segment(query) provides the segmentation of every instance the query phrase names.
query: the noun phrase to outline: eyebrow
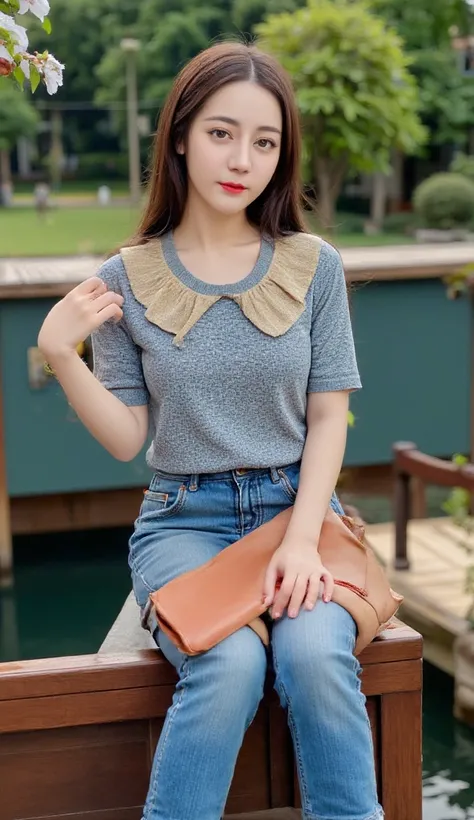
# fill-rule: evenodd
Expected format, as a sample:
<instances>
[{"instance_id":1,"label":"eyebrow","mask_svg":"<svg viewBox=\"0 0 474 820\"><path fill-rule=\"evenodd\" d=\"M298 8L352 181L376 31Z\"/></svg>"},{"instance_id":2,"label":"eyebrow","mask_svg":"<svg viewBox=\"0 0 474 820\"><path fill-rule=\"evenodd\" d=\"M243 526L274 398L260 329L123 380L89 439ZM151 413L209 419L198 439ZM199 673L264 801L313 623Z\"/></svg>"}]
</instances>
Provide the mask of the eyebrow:
<instances>
[{"instance_id":1,"label":"eyebrow","mask_svg":"<svg viewBox=\"0 0 474 820\"><path fill-rule=\"evenodd\" d=\"M206 117L205 121L217 120L232 125L239 127L240 123L236 120L227 116L223 116L215 115L217 116ZM274 133L281 134L281 130L273 126L261 125L263 126L259 126L257 130L262 131L269 131Z\"/></svg>"}]
</instances>

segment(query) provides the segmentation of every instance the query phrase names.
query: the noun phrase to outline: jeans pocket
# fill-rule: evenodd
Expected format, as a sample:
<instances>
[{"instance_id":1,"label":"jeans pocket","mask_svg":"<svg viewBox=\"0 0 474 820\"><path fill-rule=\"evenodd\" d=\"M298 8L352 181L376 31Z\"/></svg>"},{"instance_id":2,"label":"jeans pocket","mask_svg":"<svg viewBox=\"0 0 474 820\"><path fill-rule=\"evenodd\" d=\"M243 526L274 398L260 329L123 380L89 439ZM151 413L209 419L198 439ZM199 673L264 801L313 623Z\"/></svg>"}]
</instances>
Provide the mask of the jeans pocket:
<instances>
[{"instance_id":1,"label":"jeans pocket","mask_svg":"<svg viewBox=\"0 0 474 820\"><path fill-rule=\"evenodd\" d=\"M158 519L167 518L176 515L183 507L185 503L187 494L187 488L185 484L178 485L177 482L175 487L169 488L164 491L151 488L145 491L143 501L140 510L138 520L138 526L151 524Z\"/></svg>"},{"instance_id":2,"label":"jeans pocket","mask_svg":"<svg viewBox=\"0 0 474 820\"><path fill-rule=\"evenodd\" d=\"M277 472L280 478L280 485L283 490L288 497L288 498L292 503L295 501L298 487L297 482L288 469L278 468Z\"/></svg>"}]
</instances>

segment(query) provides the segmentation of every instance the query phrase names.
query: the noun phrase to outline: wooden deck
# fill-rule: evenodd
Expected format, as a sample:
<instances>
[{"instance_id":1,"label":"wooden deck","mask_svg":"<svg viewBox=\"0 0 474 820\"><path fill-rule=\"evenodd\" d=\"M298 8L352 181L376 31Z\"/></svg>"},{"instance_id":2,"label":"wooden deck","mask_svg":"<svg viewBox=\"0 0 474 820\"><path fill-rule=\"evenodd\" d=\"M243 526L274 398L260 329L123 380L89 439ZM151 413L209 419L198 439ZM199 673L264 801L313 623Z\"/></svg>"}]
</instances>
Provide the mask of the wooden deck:
<instances>
[{"instance_id":1,"label":"wooden deck","mask_svg":"<svg viewBox=\"0 0 474 820\"><path fill-rule=\"evenodd\" d=\"M410 520L407 525L409 570L394 570L393 565L395 549L395 528L393 522L366 526L367 541L386 568L392 587L406 597L400 612L401 619L424 634L424 657L449 674L454 675L452 648L454 639L468 629L466 617L473 598L465 592L466 569L473 559L462 545L468 543L474 546L474 536L468 536L448 518Z\"/></svg>"}]
</instances>

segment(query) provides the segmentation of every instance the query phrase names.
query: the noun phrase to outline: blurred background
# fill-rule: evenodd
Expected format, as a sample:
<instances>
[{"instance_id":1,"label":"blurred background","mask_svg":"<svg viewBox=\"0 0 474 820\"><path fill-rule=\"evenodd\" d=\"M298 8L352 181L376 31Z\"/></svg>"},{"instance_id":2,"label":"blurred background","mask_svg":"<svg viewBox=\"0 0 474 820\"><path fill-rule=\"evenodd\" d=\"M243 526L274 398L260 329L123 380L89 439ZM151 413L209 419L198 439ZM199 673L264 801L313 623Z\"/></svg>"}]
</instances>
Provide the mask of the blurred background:
<instances>
[{"instance_id":1,"label":"blurred background","mask_svg":"<svg viewBox=\"0 0 474 820\"><path fill-rule=\"evenodd\" d=\"M350 290L355 335L364 390L354 398L340 493L345 502L357 506L381 559L394 566L394 442L413 441L421 452L454 465L474 461L473 303L474 237L474 7L466 0L221 0L75 0L52 0L50 36L33 19L29 25L30 41L39 52L47 48L65 64L64 85L52 97L41 84L35 93L19 90L10 78L0 78L0 662L97 652L131 588L127 564L127 541L148 476L143 453L132 464L118 464L94 442L75 417L36 349L37 332L47 311L73 284L95 273L103 257L131 235L143 204L151 145L162 103L179 68L208 44L224 36L258 38L287 67L295 85L304 133L303 169L306 191L317 202L316 213L308 213L308 226L341 248ZM432 560L422 537L409 542L409 553L425 560L423 582L412 564L405 618L426 635L424 673L424 820L474 820L474 649L470 660L471 704L454 710L457 639L474 648L474 555L470 494L465 488L428 486L422 494L417 479L413 480L412 515L424 527L441 518L448 523L437 531L438 587L429 574ZM432 604L429 615L414 617L422 585ZM87 339L80 353L92 363ZM453 628L439 626L448 611Z\"/></svg>"}]
</instances>

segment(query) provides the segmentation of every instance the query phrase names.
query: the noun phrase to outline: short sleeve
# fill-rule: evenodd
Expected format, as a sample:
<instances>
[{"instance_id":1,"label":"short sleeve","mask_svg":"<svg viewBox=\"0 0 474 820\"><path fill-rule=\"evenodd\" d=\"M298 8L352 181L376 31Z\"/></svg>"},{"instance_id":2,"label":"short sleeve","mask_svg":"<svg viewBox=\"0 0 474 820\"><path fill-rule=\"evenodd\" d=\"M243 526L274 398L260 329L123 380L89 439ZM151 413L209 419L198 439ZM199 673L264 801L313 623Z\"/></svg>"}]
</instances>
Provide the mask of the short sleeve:
<instances>
[{"instance_id":1,"label":"short sleeve","mask_svg":"<svg viewBox=\"0 0 474 820\"><path fill-rule=\"evenodd\" d=\"M308 385L308 392L324 392L360 389L361 383L357 363L348 302L347 289L342 260L339 253L328 243L323 243L313 285L313 310L311 328L311 340L312 354L311 367Z\"/></svg>"},{"instance_id":2,"label":"short sleeve","mask_svg":"<svg viewBox=\"0 0 474 820\"><path fill-rule=\"evenodd\" d=\"M93 358L93 372L102 385L128 406L146 405L150 401L144 378L141 360L141 351L132 338L124 318L117 323L109 320L91 334ZM120 282L126 274L120 254L108 259L98 271L97 276L104 280L110 290L125 296Z\"/></svg>"}]
</instances>

